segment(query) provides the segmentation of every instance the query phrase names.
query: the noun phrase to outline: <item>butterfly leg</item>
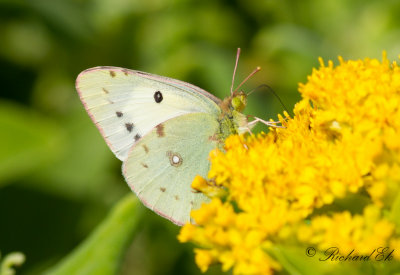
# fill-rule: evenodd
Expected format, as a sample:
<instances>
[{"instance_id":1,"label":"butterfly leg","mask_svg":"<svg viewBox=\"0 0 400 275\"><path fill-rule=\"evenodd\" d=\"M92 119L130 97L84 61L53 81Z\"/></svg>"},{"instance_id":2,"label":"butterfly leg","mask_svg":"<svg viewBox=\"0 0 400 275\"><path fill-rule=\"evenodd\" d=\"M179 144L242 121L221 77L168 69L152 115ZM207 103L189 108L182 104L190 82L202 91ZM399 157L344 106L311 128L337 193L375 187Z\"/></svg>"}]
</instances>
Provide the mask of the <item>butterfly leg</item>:
<instances>
[{"instance_id":1,"label":"butterfly leg","mask_svg":"<svg viewBox=\"0 0 400 275\"><path fill-rule=\"evenodd\" d=\"M282 122L278 121L266 121L262 119L257 117L252 117L255 119L247 124L247 125L249 128L249 129L259 122L260 122L266 125L266 126L278 128L286 128L283 126L278 124Z\"/></svg>"}]
</instances>

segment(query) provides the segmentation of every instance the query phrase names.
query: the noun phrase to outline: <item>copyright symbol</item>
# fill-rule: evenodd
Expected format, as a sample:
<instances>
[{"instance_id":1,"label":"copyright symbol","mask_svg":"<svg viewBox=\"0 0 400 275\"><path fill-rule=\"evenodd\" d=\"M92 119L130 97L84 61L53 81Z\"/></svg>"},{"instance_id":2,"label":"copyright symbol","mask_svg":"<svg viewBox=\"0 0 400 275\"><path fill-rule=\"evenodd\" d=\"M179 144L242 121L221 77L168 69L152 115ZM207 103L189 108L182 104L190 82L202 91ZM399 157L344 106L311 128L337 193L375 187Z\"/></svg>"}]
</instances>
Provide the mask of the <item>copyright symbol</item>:
<instances>
[{"instance_id":1,"label":"copyright symbol","mask_svg":"<svg viewBox=\"0 0 400 275\"><path fill-rule=\"evenodd\" d=\"M315 256L316 252L315 248L311 247L308 247L306 250L306 254L308 257L312 257Z\"/></svg>"}]
</instances>

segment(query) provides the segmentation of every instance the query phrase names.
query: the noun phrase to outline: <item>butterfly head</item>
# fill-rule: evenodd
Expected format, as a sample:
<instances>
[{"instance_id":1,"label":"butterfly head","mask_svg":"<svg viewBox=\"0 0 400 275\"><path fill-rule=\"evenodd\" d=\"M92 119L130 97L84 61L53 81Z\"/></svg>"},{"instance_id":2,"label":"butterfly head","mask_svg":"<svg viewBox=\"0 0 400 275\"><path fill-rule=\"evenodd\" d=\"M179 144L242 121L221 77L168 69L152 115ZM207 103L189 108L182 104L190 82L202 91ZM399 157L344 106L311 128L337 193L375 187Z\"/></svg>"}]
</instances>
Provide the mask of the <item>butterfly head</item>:
<instances>
[{"instance_id":1,"label":"butterfly head","mask_svg":"<svg viewBox=\"0 0 400 275\"><path fill-rule=\"evenodd\" d=\"M242 91L238 92L234 92L234 93L232 96L230 104L234 110L239 111L237 112L242 112L246 106L247 102L247 95Z\"/></svg>"}]
</instances>

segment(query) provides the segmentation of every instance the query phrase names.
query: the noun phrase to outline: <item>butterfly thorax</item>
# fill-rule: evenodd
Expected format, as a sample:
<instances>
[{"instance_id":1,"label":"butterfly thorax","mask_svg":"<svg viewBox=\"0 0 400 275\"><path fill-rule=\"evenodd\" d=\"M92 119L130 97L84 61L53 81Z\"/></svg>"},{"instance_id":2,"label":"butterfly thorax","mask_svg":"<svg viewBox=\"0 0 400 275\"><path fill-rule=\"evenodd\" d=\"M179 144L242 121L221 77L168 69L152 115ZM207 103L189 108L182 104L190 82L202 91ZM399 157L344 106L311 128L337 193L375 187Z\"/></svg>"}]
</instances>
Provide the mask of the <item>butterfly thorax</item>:
<instances>
[{"instance_id":1,"label":"butterfly thorax","mask_svg":"<svg viewBox=\"0 0 400 275\"><path fill-rule=\"evenodd\" d=\"M232 96L225 98L219 105L222 111L218 119L220 127L219 129L219 133L217 133L217 137L222 147L225 139L229 136L233 134L240 134L246 131L248 122L246 116L242 112L246 105L246 95L242 92L235 92Z\"/></svg>"}]
</instances>

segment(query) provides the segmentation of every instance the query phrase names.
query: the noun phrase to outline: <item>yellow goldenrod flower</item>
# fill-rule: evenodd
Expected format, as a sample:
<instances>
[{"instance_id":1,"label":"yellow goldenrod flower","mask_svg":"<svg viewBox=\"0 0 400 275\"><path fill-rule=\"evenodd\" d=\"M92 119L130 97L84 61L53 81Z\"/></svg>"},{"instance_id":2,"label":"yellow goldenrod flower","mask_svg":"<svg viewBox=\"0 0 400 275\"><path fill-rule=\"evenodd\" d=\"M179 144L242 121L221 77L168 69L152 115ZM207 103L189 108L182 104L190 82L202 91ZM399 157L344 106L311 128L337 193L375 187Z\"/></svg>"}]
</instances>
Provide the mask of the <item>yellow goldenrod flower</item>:
<instances>
[{"instance_id":1,"label":"yellow goldenrod flower","mask_svg":"<svg viewBox=\"0 0 400 275\"><path fill-rule=\"evenodd\" d=\"M276 270L287 267L272 250L277 247L294 246L305 247L312 244L321 252L336 246L342 256L354 250L357 255L368 255L382 247L392 247L394 259L400 260L400 69L396 63L390 63L384 54L382 63L375 59L348 61L339 58L340 63L336 68L330 60L327 66L320 60L321 65L318 70L314 69L306 84L300 84L299 90L303 98L295 105L293 119L286 113L278 118L285 128L274 128L267 134L262 133L256 136L231 136L226 140L224 152L217 149L210 153L211 168L208 175L210 181L197 177L191 186L212 198L211 202L191 213L197 225L187 224L182 229L178 239L183 242L193 241L201 249L196 249L196 262L203 272L213 263L221 263L224 271L232 269L234 274L271 274Z\"/></svg>"},{"instance_id":2,"label":"yellow goldenrod flower","mask_svg":"<svg viewBox=\"0 0 400 275\"><path fill-rule=\"evenodd\" d=\"M338 247L342 253L347 254L354 249L358 254L365 255L370 253L376 248L388 246L387 240L392 236L394 229L394 224L390 222L386 219L381 217L380 209L375 205L369 205L364 210L364 215L352 215L348 212L335 213L331 216L318 216L313 218L311 222L311 226L302 225L298 233L299 240L306 243L316 244L321 251L325 251L331 247ZM308 231L305 235L303 231Z\"/></svg>"}]
</instances>

